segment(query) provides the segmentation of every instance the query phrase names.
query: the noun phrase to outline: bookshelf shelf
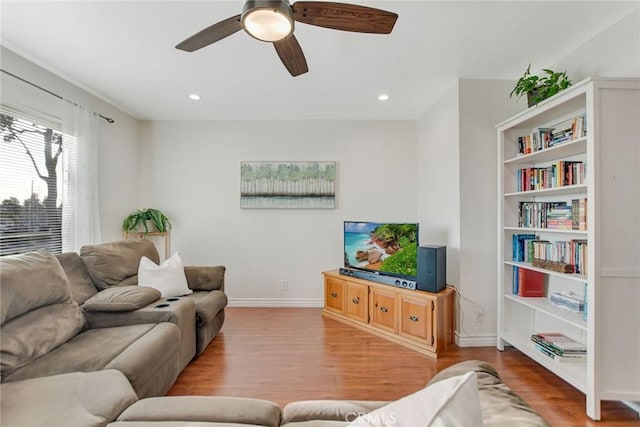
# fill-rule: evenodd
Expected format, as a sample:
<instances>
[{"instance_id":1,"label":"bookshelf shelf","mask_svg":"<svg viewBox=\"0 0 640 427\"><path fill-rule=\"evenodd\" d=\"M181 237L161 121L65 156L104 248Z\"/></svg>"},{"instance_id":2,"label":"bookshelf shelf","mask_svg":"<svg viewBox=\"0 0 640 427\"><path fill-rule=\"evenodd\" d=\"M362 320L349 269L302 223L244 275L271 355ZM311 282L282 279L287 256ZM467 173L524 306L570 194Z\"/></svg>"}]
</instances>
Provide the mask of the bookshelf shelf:
<instances>
[{"instance_id":1,"label":"bookshelf shelf","mask_svg":"<svg viewBox=\"0 0 640 427\"><path fill-rule=\"evenodd\" d=\"M640 323L640 196L636 188L640 178L640 148L637 143L640 138L640 79L586 79L551 98L497 125L498 161L498 272L497 349L502 350L506 344L513 346L584 393L586 415L599 421L601 400L640 401L640 365L631 366L619 363L620 353L628 360L640 360L640 335L629 332L629 328ZM531 335L542 332L558 332L586 345L586 362L559 362L539 352L531 341ZM538 267L518 260L532 258L534 249L538 251L534 256L549 260L579 265L585 274L569 274ZM586 316L552 304L549 298L551 293L585 295ZM568 219L567 212L575 226L576 216L587 230L570 230L535 227L553 220L560 224ZM544 297L522 297L540 283L540 276L524 274L522 269L543 273ZM576 133L576 139L526 154L519 152L535 149L558 135L573 138ZM580 182L580 184L525 191L513 191L519 188L533 188L548 180L552 182ZM553 258L557 253L570 254L563 259ZM584 122L585 133L578 131ZM557 206L572 206L568 211ZM519 227L521 223L535 226Z\"/></svg>"},{"instance_id":2,"label":"bookshelf shelf","mask_svg":"<svg viewBox=\"0 0 640 427\"><path fill-rule=\"evenodd\" d=\"M586 147L587 137L582 137L575 140L563 143L550 148L524 155L508 159L504 161L505 166L514 165L534 165L542 162L549 161L559 158L567 157L587 152L586 151Z\"/></svg>"},{"instance_id":3,"label":"bookshelf shelf","mask_svg":"<svg viewBox=\"0 0 640 427\"><path fill-rule=\"evenodd\" d=\"M585 394L588 390L587 381L587 364L583 362L577 363L558 363L536 350L534 344L529 340L523 340L519 335L506 332L505 337L512 345L525 354L552 372L561 377L570 384Z\"/></svg>"},{"instance_id":4,"label":"bookshelf shelf","mask_svg":"<svg viewBox=\"0 0 640 427\"><path fill-rule=\"evenodd\" d=\"M568 323L575 327L585 331L587 330L587 323L583 318L583 313L575 313L554 305L545 297L520 297L516 295L511 295L505 294L504 297L518 303L548 315L560 321Z\"/></svg>"},{"instance_id":5,"label":"bookshelf shelf","mask_svg":"<svg viewBox=\"0 0 640 427\"><path fill-rule=\"evenodd\" d=\"M523 268L544 273L550 276L560 277L564 279L571 280L583 283L588 280L587 276L579 274L565 273L558 272L533 266L531 263L511 261L507 260L504 265L509 265L515 267Z\"/></svg>"},{"instance_id":6,"label":"bookshelf shelf","mask_svg":"<svg viewBox=\"0 0 640 427\"><path fill-rule=\"evenodd\" d=\"M513 227L505 226L504 229L506 231L511 231L524 234L529 233L543 233L564 234L568 234L580 236L587 236L588 232L585 230L570 230L562 229L542 228L520 227Z\"/></svg>"},{"instance_id":7,"label":"bookshelf shelf","mask_svg":"<svg viewBox=\"0 0 640 427\"><path fill-rule=\"evenodd\" d=\"M515 192L504 193L503 196L506 197L529 197L543 195L564 195L582 193L586 193L589 187L585 184L581 184L579 185L575 185L550 188L535 190Z\"/></svg>"}]
</instances>

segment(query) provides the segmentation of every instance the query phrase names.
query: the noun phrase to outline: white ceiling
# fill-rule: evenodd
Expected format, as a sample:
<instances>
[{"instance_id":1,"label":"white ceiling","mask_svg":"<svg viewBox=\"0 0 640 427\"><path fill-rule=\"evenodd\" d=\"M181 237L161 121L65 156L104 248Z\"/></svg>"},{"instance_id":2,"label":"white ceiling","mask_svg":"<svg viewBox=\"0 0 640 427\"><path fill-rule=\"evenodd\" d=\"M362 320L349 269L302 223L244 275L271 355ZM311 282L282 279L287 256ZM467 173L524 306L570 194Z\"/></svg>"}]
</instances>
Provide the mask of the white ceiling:
<instances>
[{"instance_id":1,"label":"white ceiling","mask_svg":"<svg viewBox=\"0 0 640 427\"><path fill-rule=\"evenodd\" d=\"M241 12L243 1L39 1L13 1L1 0L1 44L17 53L53 71L140 119L157 120L266 119L414 119L420 117L433 102L459 78L480 79L517 79L531 62L533 71L550 66L586 41L638 8L640 2L569 2L395 1L339 0L393 11L400 16L391 35L373 35L342 32L301 24L296 25L295 32L307 59L310 72L294 78L289 75L270 44L254 40L242 31L196 52L188 53L173 48L177 43L205 27ZM203 99L194 103L187 98L194 91ZM390 99L385 102L376 100L379 93L389 93Z\"/></svg>"}]
</instances>

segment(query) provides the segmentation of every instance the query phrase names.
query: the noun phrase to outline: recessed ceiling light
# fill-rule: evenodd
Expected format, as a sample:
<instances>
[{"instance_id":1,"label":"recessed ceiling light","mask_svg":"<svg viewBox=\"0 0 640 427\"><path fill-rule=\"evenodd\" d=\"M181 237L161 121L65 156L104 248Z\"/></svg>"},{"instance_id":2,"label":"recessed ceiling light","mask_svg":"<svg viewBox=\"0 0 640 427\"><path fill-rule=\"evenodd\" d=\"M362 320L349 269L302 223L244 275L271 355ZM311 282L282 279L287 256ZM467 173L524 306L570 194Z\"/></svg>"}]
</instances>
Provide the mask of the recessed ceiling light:
<instances>
[{"instance_id":1,"label":"recessed ceiling light","mask_svg":"<svg viewBox=\"0 0 640 427\"><path fill-rule=\"evenodd\" d=\"M378 96L378 100L383 101L385 101L389 99L389 95L385 94L382 94Z\"/></svg>"},{"instance_id":2,"label":"recessed ceiling light","mask_svg":"<svg viewBox=\"0 0 640 427\"><path fill-rule=\"evenodd\" d=\"M190 94L189 97L191 100L199 100L202 98L199 95L195 94Z\"/></svg>"}]
</instances>

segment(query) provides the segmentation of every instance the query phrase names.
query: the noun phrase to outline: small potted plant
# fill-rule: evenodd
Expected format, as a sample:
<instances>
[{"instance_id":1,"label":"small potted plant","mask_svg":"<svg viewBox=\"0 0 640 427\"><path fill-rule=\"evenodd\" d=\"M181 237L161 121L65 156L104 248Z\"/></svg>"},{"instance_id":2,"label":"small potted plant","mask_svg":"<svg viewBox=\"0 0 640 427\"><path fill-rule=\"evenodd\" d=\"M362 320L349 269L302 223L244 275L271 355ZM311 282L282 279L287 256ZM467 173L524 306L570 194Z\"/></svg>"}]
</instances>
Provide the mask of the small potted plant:
<instances>
[{"instance_id":1,"label":"small potted plant","mask_svg":"<svg viewBox=\"0 0 640 427\"><path fill-rule=\"evenodd\" d=\"M147 208L145 209L139 209L133 212L126 217L123 222L123 231L127 232L129 231L142 232L141 227L144 229L144 234L150 233L150 227L160 232L167 232L171 226L170 222L167 216L158 209L152 208Z\"/></svg>"},{"instance_id":2,"label":"small potted plant","mask_svg":"<svg viewBox=\"0 0 640 427\"><path fill-rule=\"evenodd\" d=\"M546 99L567 88L572 84L565 71L561 73L548 69L542 69L544 75L540 76L531 74L530 69L531 65L530 63L523 76L517 82L509 97L515 96L520 97L526 94L529 107L533 106Z\"/></svg>"}]
</instances>

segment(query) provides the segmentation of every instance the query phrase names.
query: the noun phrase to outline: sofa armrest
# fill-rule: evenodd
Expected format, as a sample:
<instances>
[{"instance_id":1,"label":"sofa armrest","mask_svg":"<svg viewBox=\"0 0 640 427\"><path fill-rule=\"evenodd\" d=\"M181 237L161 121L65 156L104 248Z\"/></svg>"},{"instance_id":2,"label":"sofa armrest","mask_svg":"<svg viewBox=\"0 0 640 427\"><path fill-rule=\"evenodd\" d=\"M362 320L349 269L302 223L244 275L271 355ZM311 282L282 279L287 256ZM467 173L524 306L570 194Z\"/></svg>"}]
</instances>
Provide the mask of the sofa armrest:
<instances>
[{"instance_id":1,"label":"sofa armrest","mask_svg":"<svg viewBox=\"0 0 640 427\"><path fill-rule=\"evenodd\" d=\"M196 309L194 299L186 297L164 297L140 309L127 312L102 312L94 311L85 313L90 329L114 327L142 324L169 322L178 326L181 334L179 357L180 370L184 369L196 353Z\"/></svg>"},{"instance_id":2,"label":"sofa armrest","mask_svg":"<svg viewBox=\"0 0 640 427\"><path fill-rule=\"evenodd\" d=\"M223 266L185 266L184 269L187 282L189 288L194 291L204 291L219 290L224 291L224 279L226 268Z\"/></svg>"},{"instance_id":3,"label":"sofa armrest","mask_svg":"<svg viewBox=\"0 0 640 427\"><path fill-rule=\"evenodd\" d=\"M472 371L478 374L479 382L482 378L482 383L493 384L500 383L502 382L498 373L493 366L486 362L479 360L466 360L468 361L459 362L444 369L439 372L429 381L428 385L453 377L465 374Z\"/></svg>"},{"instance_id":4,"label":"sofa armrest","mask_svg":"<svg viewBox=\"0 0 640 427\"><path fill-rule=\"evenodd\" d=\"M482 411L483 426L488 427L515 425L522 427L550 427L549 423L508 386L503 382L495 369L486 362L478 360L469 360L454 364L436 374L428 385L472 371L477 373L478 390Z\"/></svg>"},{"instance_id":5,"label":"sofa armrest","mask_svg":"<svg viewBox=\"0 0 640 427\"><path fill-rule=\"evenodd\" d=\"M130 406L119 416L117 421L107 427L114 427L138 423L149 426L166 424L171 426L204 425L252 426L275 427L280 426L281 414L280 407L273 402L260 399L237 397L213 396L163 396L143 399Z\"/></svg>"},{"instance_id":6,"label":"sofa armrest","mask_svg":"<svg viewBox=\"0 0 640 427\"><path fill-rule=\"evenodd\" d=\"M195 324L195 303L188 298L164 297L158 299L150 304L137 310L119 312L101 311L85 311L84 313L87 320L89 329L117 327L139 324L143 324L167 322L171 322L178 325L189 321Z\"/></svg>"}]
</instances>

